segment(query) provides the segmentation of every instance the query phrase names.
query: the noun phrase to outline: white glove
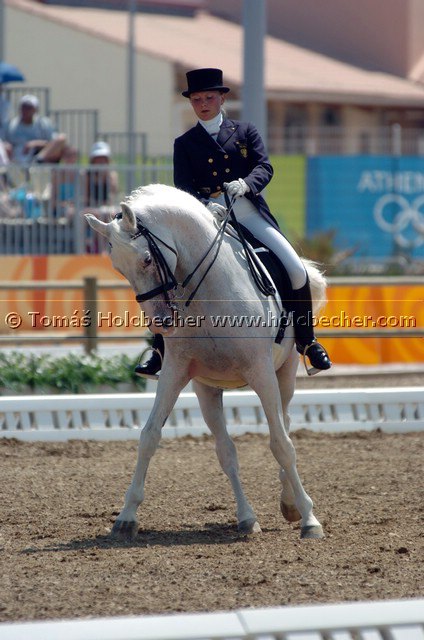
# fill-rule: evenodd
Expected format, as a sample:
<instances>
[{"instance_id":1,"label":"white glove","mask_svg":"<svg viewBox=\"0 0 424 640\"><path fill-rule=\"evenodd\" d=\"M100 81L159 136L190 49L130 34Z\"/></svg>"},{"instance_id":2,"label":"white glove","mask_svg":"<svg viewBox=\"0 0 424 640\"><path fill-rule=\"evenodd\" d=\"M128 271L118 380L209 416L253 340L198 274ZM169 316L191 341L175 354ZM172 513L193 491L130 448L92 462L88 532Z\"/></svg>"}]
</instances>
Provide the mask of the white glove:
<instances>
[{"instance_id":1,"label":"white glove","mask_svg":"<svg viewBox=\"0 0 424 640\"><path fill-rule=\"evenodd\" d=\"M212 214L216 219L216 220L220 222L220 221L224 220L227 215L227 209L222 205L218 203L214 202L210 202L207 204L207 208Z\"/></svg>"},{"instance_id":2,"label":"white glove","mask_svg":"<svg viewBox=\"0 0 424 640\"><path fill-rule=\"evenodd\" d=\"M241 178L228 183L224 183L224 187L226 188L227 194L231 197L241 197L251 190L250 189L244 180Z\"/></svg>"}]
</instances>

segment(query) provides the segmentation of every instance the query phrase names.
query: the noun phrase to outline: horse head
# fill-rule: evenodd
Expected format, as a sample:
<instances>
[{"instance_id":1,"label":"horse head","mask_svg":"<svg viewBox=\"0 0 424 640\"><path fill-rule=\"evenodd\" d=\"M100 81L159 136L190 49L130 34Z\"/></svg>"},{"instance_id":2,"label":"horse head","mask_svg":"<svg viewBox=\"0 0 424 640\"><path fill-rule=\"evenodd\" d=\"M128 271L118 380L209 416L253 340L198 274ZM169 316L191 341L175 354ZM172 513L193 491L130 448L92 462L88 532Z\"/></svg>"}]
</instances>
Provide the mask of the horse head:
<instances>
[{"instance_id":1,"label":"horse head","mask_svg":"<svg viewBox=\"0 0 424 640\"><path fill-rule=\"evenodd\" d=\"M154 223L147 211L135 212L135 207L127 202L121 202L121 211L109 222L103 222L90 213L85 214L88 224L97 232L106 237L109 243L111 260L114 268L128 280L145 315L146 326L150 327L154 332L169 335L174 332L173 324L175 313L173 298L173 290L177 284L174 274L177 262L177 253L170 235L160 230L161 238L152 229Z\"/></svg>"}]
</instances>

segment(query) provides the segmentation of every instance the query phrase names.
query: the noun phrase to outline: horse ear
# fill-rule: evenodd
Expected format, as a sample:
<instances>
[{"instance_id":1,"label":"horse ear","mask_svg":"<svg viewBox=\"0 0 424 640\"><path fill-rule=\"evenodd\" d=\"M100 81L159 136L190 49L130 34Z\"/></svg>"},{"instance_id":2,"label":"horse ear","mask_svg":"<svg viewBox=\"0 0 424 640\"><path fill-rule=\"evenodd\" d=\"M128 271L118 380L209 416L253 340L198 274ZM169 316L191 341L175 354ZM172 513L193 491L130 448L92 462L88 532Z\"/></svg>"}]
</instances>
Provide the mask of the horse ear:
<instances>
[{"instance_id":1,"label":"horse ear","mask_svg":"<svg viewBox=\"0 0 424 640\"><path fill-rule=\"evenodd\" d=\"M133 233L137 231L137 224L136 217L133 211L129 206L129 205L124 202L120 204L122 211L122 225L124 230L130 233Z\"/></svg>"},{"instance_id":2,"label":"horse ear","mask_svg":"<svg viewBox=\"0 0 424 640\"><path fill-rule=\"evenodd\" d=\"M88 213L84 215L89 225L96 231L105 237L109 238L110 234L110 228L109 223L106 223L100 220L93 215Z\"/></svg>"}]
</instances>

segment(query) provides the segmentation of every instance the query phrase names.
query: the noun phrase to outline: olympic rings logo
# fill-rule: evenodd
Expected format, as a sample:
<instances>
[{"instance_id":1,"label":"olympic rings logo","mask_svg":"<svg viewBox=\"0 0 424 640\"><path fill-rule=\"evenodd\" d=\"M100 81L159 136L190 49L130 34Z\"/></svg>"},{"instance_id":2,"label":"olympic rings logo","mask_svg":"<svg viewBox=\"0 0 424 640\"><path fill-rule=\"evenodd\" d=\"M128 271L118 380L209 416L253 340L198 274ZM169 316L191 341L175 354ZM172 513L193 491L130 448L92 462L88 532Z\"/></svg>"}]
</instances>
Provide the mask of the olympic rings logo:
<instances>
[{"instance_id":1,"label":"olympic rings logo","mask_svg":"<svg viewBox=\"0 0 424 640\"><path fill-rule=\"evenodd\" d=\"M424 214L420 209L424 204L424 195L419 196L411 203L403 196L399 194L386 194L379 199L374 208L374 218L379 228L387 232L392 233L395 241L398 245L404 248L414 248L420 246L424 243ZM416 235L407 237L404 233L408 227L415 231ZM387 219L389 215L391 219ZM396 210L395 214L392 213Z\"/></svg>"}]
</instances>

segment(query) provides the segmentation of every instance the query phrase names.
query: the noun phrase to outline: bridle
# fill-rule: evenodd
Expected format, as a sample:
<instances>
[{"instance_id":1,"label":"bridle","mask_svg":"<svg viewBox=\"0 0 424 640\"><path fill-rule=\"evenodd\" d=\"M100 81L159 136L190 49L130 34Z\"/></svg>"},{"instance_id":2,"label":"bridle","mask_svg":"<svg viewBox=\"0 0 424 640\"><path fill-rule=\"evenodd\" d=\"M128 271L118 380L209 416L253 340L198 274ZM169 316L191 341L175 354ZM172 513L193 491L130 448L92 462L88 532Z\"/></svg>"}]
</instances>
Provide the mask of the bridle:
<instances>
[{"instance_id":1,"label":"bridle","mask_svg":"<svg viewBox=\"0 0 424 640\"><path fill-rule=\"evenodd\" d=\"M225 192L225 200L227 208L227 213L220 226L211 244L194 268L181 283L177 281L167 261L158 245L158 241L177 257L177 251L146 227L139 218L136 218L137 232L130 237L132 241L142 236L146 238L152 257L156 265L161 283L156 287L144 293L138 293L135 297L136 301L140 303L150 300L163 293L167 304L171 309L175 308L175 304L168 294L172 290L180 290L179 298L183 297L185 289L215 247L215 252L209 264L198 283L185 302L184 306L188 307L191 303L199 288L217 259L227 225L231 221L233 226L244 249L249 268L260 291L267 296L274 296L276 292L263 267L252 248L247 242L233 212L233 206L235 198L230 199ZM122 218L122 213L118 213L114 218L118 219Z\"/></svg>"},{"instance_id":2,"label":"bridle","mask_svg":"<svg viewBox=\"0 0 424 640\"><path fill-rule=\"evenodd\" d=\"M137 219L137 232L131 236L131 240L134 240L141 236L145 237L148 243L149 249L158 271L160 280L160 285L144 293L136 294L136 301L140 303L154 298L158 295L163 294L168 305L171 306L171 300L168 293L171 289L177 289L178 283L163 254L156 241L158 241L177 256L176 250L160 238L154 234Z\"/></svg>"},{"instance_id":3,"label":"bridle","mask_svg":"<svg viewBox=\"0 0 424 640\"><path fill-rule=\"evenodd\" d=\"M183 282L179 283L175 277L167 261L158 245L159 242L176 256L178 252L172 247L146 227L139 218L136 218L137 232L130 237L132 241L142 236L146 238L152 257L156 265L159 274L160 284L156 287L144 293L138 293L135 297L136 301L140 303L154 298L163 293L166 302L169 307L173 309L173 302L169 295L170 290L180 291L179 299L183 297L185 289L213 249L216 246L215 253L205 272L195 288L185 302L186 308L190 305L201 284L217 258L224 234L227 223L227 218L222 224L209 247L195 267L186 277ZM123 215L119 213L114 217L120 219Z\"/></svg>"}]
</instances>

